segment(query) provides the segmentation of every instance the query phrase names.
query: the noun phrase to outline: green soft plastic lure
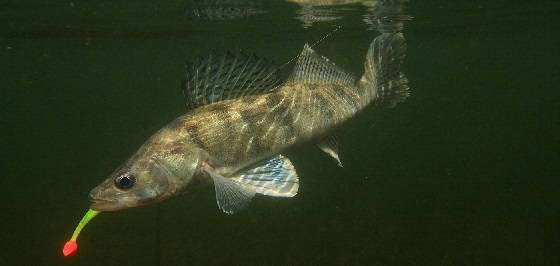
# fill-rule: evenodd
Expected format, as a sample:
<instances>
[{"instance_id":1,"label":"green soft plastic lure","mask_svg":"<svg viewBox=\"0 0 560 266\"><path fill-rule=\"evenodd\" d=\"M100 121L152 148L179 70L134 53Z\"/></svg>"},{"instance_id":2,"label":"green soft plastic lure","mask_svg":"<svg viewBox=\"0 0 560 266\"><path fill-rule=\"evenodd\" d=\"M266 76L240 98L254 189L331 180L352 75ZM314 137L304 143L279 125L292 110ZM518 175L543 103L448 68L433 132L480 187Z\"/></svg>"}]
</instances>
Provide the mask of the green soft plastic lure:
<instances>
[{"instance_id":1,"label":"green soft plastic lure","mask_svg":"<svg viewBox=\"0 0 560 266\"><path fill-rule=\"evenodd\" d=\"M72 254L75 253L78 247L76 242L77 238L81 231L89 221L95 217L95 216L101 212L97 211L94 210L90 209L89 209L80 221L79 223L75 229L72 236L70 240L66 242L63 248L62 252L64 256L67 256Z\"/></svg>"}]
</instances>

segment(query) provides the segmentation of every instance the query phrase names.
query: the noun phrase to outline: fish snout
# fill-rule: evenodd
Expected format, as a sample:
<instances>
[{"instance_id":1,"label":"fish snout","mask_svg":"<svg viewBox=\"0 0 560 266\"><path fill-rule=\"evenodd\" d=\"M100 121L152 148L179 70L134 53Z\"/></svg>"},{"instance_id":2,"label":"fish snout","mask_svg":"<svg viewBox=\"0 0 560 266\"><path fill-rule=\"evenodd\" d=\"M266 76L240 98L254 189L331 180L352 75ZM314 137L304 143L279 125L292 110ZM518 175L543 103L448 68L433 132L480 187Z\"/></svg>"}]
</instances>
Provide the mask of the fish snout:
<instances>
[{"instance_id":1,"label":"fish snout","mask_svg":"<svg viewBox=\"0 0 560 266\"><path fill-rule=\"evenodd\" d=\"M100 197L99 189L95 188L91 190L88 196L89 201L93 203L98 202L109 202L110 200Z\"/></svg>"},{"instance_id":2,"label":"fish snout","mask_svg":"<svg viewBox=\"0 0 560 266\"><path fill-rule=\"evenodd\" d=\"M108 182L108 180L105 180L105 181L91 190L88 196L90 202L103 202L114 201L114 199L110 198L115 194L110 192L114 189L112 183Z\"/></svg>"},{"instance_id":3,"label":"fish snout","mask_svg":"<svg viewBox=\"0 0 560 266\"><path fill-rule=\"evenodd\" d=\"M88 198L91 203L90 208L99 211L112 211L121 209L126 208L118 199L117 194L118 193L115 189L112 183L106 181L101 184L90 191Z\"/></svg>"}]
</instances>

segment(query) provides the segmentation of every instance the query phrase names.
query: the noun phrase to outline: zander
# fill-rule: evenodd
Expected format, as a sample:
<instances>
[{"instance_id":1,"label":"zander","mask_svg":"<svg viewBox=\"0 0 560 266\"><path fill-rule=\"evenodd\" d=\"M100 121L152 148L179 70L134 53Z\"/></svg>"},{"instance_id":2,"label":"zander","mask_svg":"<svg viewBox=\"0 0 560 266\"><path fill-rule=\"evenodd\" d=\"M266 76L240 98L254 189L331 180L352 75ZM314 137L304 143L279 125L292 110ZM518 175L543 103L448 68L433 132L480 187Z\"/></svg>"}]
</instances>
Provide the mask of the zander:
<instances>
[{"instance_id":1,"label":"zander","mask_svg":"<svg viewBox=\"0 0 560 266\"><path fill-rule=\"evenodd\" d=\"M183 92L185 97L187 112L173 121L150 137L137 152L90 193L91 209L73 237L73 242L84 224L101 211L112 211L160 202L185 192L190 188L202 184L214 184L217 205L225 213L232 214L246 207L255 194L279 197L293 197L298 192L299 180L294 167L289 159L279 154L294 145L307 142L314 142L340 164L336 139L332 135L335 128L371 103L392 106L405 100L408 95L408 81L400 71L400 65L405 55L406 46L402 34L386 33L375 38L370 45L365 61L365 72L360 79L340 68L305 45L290 76L283 82L279 76L277 69L264 60L241 53L210 56L195 63L187 65Z\"/></svg>"}]
</instances>

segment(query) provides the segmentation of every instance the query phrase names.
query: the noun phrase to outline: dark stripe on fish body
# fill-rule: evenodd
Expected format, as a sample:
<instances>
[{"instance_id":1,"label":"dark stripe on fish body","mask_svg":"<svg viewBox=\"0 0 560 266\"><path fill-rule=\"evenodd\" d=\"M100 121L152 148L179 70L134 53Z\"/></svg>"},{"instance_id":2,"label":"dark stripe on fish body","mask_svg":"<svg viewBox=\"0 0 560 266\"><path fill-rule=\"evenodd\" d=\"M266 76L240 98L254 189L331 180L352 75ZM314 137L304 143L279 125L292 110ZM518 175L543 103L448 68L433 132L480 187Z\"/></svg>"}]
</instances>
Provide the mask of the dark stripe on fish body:
<instances>
[{"instance_id":1,"label":"dark stripe on fish body","mask_svg":"<svg viewBox=\"0 0 560 266\"><path fill-rule=\"evenodd\" d=\"M314 90L320 87L321 86L319 86L316 84L306 84L305 86L306 88L304 89L310 90Z\"/></svg>"},{"instance_id":2,"label":"dark stripe on fish body","mask_svg":"<svg viewBox=\"0 0 560 266\"><path fill-rule=\"evenodd\" d=\"M246 132L243 132L252 136L254 136L255 135L258 129L257 121L253 120L246 120L245 122L246 128Z\"/></svg>"},{"instance_id":3,"label":"dark stripe on fish body","mask_svg":"<svg viewBox=\"0 0 560 266\"><path fill-rule=\"evenodd\" d=\"M343 86L333 85L332 91L334 95L333 96L337 98L335 99L343 99L349 96L348 95L346 92L346 90Z\"/></svg>"},{"instance_id":4,"label":"dark stripe on fish body","mask_svg":"<svg viewBox=\"0 0 560 266\"><path fill-rule=\"evenodd\" d=\"M328 95L333 95L333 97L337 97L337 99L340 99L343 104L341 105L335 106L335 112L342 112L342 110L349 110L359 108L357 100L353 95L354 95L354 91L351 91L355 88L351 88L344 86L340 86L336 85L338 86L334 86L332 90L330 90ZM346 116L349 114L342 113L338 114L342 116Z\"/></svg>"},{"instance_id":5,"label":"dark stripe on fish body","mask_svg":"<svg viewBox=\"0 0 560 266\"><path fill-rule=\"evenodd\" d=\"M216 103L218 104L214 104L209 107L209 110L213 112L227 112L229 110L229 106L226 105L222 103Z\"/></svg>"},{"instance_id":6,"label":"dark stripe on fish body","mask_svg":"<svg viewBox=\"0 0 560 266\"><path fill-rule=\"evenodd\" d=\"M281 118L278 116L284 115L288 109L289 105L289 104L287 101L283 102L284 103L274 105L272 111L271 109L272 114L271 112L272 117L279 118Z\"/></svg>"},{"instance_id":7,"label":"dark stripe on fish body","mask_svg":"<svg viewBox=\"0 0 560 266\"><path fill-rule=\"evenodd\" d=\"M194 125L188 125L187 128L187 132L188 132L191 139L198 145L202 148L206 148L206 146L200 138L199 134L199 130L198 126Z\"/></svg>"},{"instance_id":8,"label":"dark stripe on fish body","mask_svg":"<svg viewBox=\"0 0 560 266\"><path fill-rule=\"evenodd\" d=\"M223 131L221 132L226 132L230 131L231 128L233 123L232 118L229 113L225 112L216 112L215 115L216 115L218 120L219 120L219 123L218 123Z\"/></svg>"},{"instance_id":9,"label":"dark stripe on fish body","mask_svg":"<svg viewBox=\"0 0 560 266\"><path fill-rule=\"evenodd\" d=\"M254 103L255 99L254 97L245 97L241 98L241 101L246 104L249 104Z\"/></svg>"},{"instance_id":10,"label":"dark stripe on fish body","mask_svg":"<svg viewBox=\"0 0 560 266\"><path fill-rule=\"evenodd\" d=\"M296 129L293 123L288 123L283 127L281 128L282 136L284 138L282 141L283 143L287 143L286 142L297 134Z\"/></svg>"},{"instance_id":11,"label":"dark stripe on fish body","mask_svg":"<svg viewBox=\"0 0 560 266\"><path fill-rule=\"evenodd\" d=\"M314 94L318 102L320 110L320 114L317 114L319 119L328 118L332 118L335 114L335 109L334 111L335 106L332 106L326 98L327 97L329 97L324 93L318 93Z\"/></svg>"},{"instance_id":12,"label":"dark stripe on fish body","mask_svg":"<svg viewBox=\"0 0 560 266\"><path fill-rule=\"evenodd\" d=\"M245 110L241 110L239 113L243 121L248 122L254 120L256 114L254 109L243 109Z\"/></svg>"},{"instance_id":13,"label":"dark stripe on fish body","mask_svg":"<svg viewBox=\"0 0 560 266\"><path fill-rule=\"evenodd\" d=\"M297 133L296 132L294 128L294 115L296 110L288 110L288 104L283 104L283 108L278 108L277 118L274 124L277 127L276 130L280 130L280 128L285 128L285 130L290 132L293 134Z\"/></svg>"},{"instance_id":14,"label":"dark stripe on fish body","mask_svg":"<svg viewBox=\"0 0 560 266\"><path fill-rule=\"evenodd\" d=\"M264 140L261 138L257 136L256 135L252 142L251 147L247 153L248 156L251 157L253 156L262 154L265 151L266 143L263 143Z\"/></svg>"},{"instance_id":15,"label":"dark stripe on fish body","mask_svg":"<svg viewBox=\"0 0 560 266\"><path fill-rule=\"evenodd\" d=\"M266 96L266 98L267 106L271 108L272 108L278 105L282 100L284 96L281 95L277 93L272 93Z\"/></svg>"}]
</instances>

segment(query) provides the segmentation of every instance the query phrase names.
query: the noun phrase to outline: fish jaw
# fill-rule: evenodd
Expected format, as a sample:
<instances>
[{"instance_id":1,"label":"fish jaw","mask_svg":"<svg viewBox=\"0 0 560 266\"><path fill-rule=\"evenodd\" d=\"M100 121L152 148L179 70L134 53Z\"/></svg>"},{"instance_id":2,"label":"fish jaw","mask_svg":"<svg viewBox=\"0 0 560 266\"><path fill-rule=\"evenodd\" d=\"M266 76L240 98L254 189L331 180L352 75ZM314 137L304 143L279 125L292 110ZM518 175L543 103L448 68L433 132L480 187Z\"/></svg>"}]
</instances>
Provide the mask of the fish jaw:
<instances>
[{"instance_id":1,"label":"fish jaw","mask_svg":"<svg viewBox=\"0 0 560 266\"><path fill-rule=\"evenodd\" d=\"M131 207L124 204L119 204L119 202L113 201L109 201L95 200L91 199L89 200L93 202L90 206L90 210L91 209L98 211L116 211L128 208Z\"/></svg>"},{"instance_id":2,"label":"fish jaw","mask_svg":"<svg viewBox=\"0 0 560 266\"><path fill-rule=\"evenodd\" d=\"M134 207L137 207L147 205L153 203L155 203L155 201L145 202L138 201L134 202L133 201L129 202L123 201L109 201L92 199L90 198L91 203L90 208L91 209L98 211L102 211L106 212L113 211L117 211ZM159 199L158 202L160 201Z\"/></svg>"}]
</instances>

